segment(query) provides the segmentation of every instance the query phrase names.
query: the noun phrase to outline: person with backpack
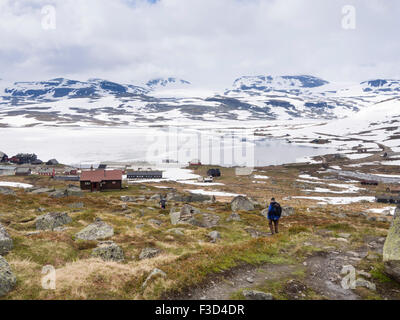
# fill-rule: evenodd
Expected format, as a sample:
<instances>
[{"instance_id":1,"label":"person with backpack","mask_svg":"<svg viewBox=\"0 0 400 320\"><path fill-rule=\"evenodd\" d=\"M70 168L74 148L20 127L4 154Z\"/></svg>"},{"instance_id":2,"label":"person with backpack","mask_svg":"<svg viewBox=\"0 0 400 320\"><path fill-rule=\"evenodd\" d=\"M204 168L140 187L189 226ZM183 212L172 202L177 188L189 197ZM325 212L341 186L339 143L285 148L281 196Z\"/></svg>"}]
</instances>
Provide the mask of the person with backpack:
<instances>
[{"instance_id":1,"label":"person with backpack","mask_svg":"<svg viewBox=\"0 0 400 320\"><path fill-rule=\"evenodd\" d=\"M282 209L279 203L275 201L275 198L272 198L268 209L268 217L271 234L274 235L275 233L279 233L279 219L281 218L282 210Z\"/></svg>"},{"instance_id":2,"label":"person with backpack","mask_svg":"<svg viewBox=\"0 0 400 320\"><path fill-rule=\"evenodd\" d=\"M165 210L166 209L166 205L167 201L164 197L162 198L161 199L159 203L160 203L160 205L161 209Z\"/></svg>"}]
</instances>

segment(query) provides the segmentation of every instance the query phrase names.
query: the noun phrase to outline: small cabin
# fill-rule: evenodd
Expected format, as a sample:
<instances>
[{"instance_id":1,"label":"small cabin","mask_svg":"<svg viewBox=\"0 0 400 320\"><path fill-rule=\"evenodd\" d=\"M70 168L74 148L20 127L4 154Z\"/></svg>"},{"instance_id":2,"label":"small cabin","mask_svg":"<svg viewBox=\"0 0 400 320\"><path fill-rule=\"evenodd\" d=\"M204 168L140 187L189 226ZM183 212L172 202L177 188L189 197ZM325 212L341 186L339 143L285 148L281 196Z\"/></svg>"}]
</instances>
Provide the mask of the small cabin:
<instances>
[{"instance_id":1,"label":"small cabin","mask_svg":"<svg viewBox=\"0 0 400 320\"><path fill-rule=\"evenodd\" d=\"M378 181L370 180L363 180L359 183L361 183L361 185L369 185L378 186L379 184L379 182Z\"/></svg>"},{"instance_id":2,"label":"small cabin","mask_svg":"<svg viewBox=\"0 0 400 320\"><path fill-rule=\"evenodd\" d=\"M149 170L128 170L127 173L127 179L129 180L148 179L162 179L163 177L163 172L160 170L153 170L147 169Z\"/></svg>"},{"instance_id":3,"label":"small cabin","mask_svg":"<svg viewBox=\"0 0 400 320\"><path fill-rule=\"evenodd\" d=\"M30 173L32 173L30 168L17 168L15 174L17 176L28 176L32 174Z\"/></svg>"},{"instance_id":4,"label":"small cabin","mask_svg":"<svg viewBox=\"0 0 400 320\"><path fill-rule=\"evenodd\" d=\"M45 176L54 176L55 174L55 170L51 168L42 168L38 170L38 175Z\"/></svg>"},{"instance_id":5,"label":"small cabin","mask_svg":"<svg viewBox=\"0 0 400 320\"><path fill-rule=\"evenodd\" d=\"M15 175L15 173L16 167L12 166L0 166L0 176L8 176Z\"/></svg>"},{"instance_id":6,"label":"small cabin","mask_svg":"<svg viewBox=\"0 0 400 320\"><path fill-rule=\"evenodd\" d=\"M122 170L91 170L89 171L82 171L80 178L80 185L82 190L87 190L93 192L97 191L116 190L122 190Z\"/></svg>"}]
</instances>

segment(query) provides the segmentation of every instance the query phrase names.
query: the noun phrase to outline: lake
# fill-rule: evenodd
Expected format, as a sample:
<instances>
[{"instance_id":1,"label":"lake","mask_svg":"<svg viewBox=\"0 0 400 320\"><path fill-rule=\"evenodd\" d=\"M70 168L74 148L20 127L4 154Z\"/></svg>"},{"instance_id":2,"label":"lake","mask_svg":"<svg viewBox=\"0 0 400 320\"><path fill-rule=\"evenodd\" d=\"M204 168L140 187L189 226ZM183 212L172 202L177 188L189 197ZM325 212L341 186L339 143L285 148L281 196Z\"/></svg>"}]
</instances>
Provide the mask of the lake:
<instances>
[{"instance_id":1,"label":"lake","mask_svg":"<svg viewBox=\"0 0 400 320\"><path fill-rule=\"evenodd\" d=\"M71 164L96 164L102 161L108 161L129 162L142 160L161 163L165 159L177 160L181 163L186 163L194 159L200 159L203 164L209 164L227 166L255 166L276 165L298 161L302 158L330 153L333 151L326 148L317 148L290 144L282 140L273 140L254 136L248 131L244 130L220 131L216 129L198 130L170 128L126 128L92 127L88 128L76 127L34 127L30 128L0 128L0 150L11 156L21 152L26 153L35 153L43 162L55 157L60 163Z\"/></svg>"}]
</instances>

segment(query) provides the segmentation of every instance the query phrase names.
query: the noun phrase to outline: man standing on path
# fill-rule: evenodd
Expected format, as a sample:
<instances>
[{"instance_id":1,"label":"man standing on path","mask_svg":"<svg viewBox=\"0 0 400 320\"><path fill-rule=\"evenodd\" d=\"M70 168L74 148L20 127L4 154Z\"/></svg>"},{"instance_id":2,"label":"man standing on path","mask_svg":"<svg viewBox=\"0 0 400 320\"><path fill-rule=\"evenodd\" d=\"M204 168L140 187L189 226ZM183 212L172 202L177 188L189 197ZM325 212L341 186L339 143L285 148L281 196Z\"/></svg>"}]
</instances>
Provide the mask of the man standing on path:
<instances>
[{"instance_id":1,"label":"man standing on path","mask_svg":"<svg viewBox=\"0 0 400 320\"><path fill-rule=\"evenodd\" d=\"M279 220L281 217L282 209L279 203L275 201L275 198L272 198L268 209L268 217L271 234L274 235L275 233L279 233Z\"/></svg>"}]
</instances>

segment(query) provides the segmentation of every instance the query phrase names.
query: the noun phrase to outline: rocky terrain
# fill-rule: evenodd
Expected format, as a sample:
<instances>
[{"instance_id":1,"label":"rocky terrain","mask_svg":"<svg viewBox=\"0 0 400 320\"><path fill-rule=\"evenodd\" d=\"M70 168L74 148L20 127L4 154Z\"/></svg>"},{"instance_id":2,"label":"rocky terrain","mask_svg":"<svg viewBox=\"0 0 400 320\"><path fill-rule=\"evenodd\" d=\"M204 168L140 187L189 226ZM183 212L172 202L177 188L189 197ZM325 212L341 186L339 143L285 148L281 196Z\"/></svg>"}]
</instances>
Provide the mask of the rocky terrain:
<instances>
[{"instance_id":1,"label":"rocky terrain","mask_svg":"<svg viewBox=\"0 0 400 320\"><path fill-rule=\"evenodd\" d=\"M35 187L24 189L2 187L0 194L0 299L249 299L253 300L284 299L300 300L305 299L400 299L400 286L398 280L399 247L398 212L395 205L375 202L375 196L386 193L391 183L382 183L377 186L361 186L360 182L337 172L360 172L400 179L397 173L398 166L371 165L371 159L362 160L336 159L326 156L326 162L257 168L249 176L236 176L234 168L220 168L222 176L209 186L188 181L160 181L125 184L124 190L100 193L80 193L76 187L45 177L1 177L0 181L11 181L29 184ZM274 195L284 208L279 233L271 237L265 215L265 205ZM43 289L44 266L52 266L55 270L55 289ZM190 167L194 174L205 175L209 166ZM161 196L167 196L167 210L160 209L158 203Z\"/></svg>"}]
</instances>

